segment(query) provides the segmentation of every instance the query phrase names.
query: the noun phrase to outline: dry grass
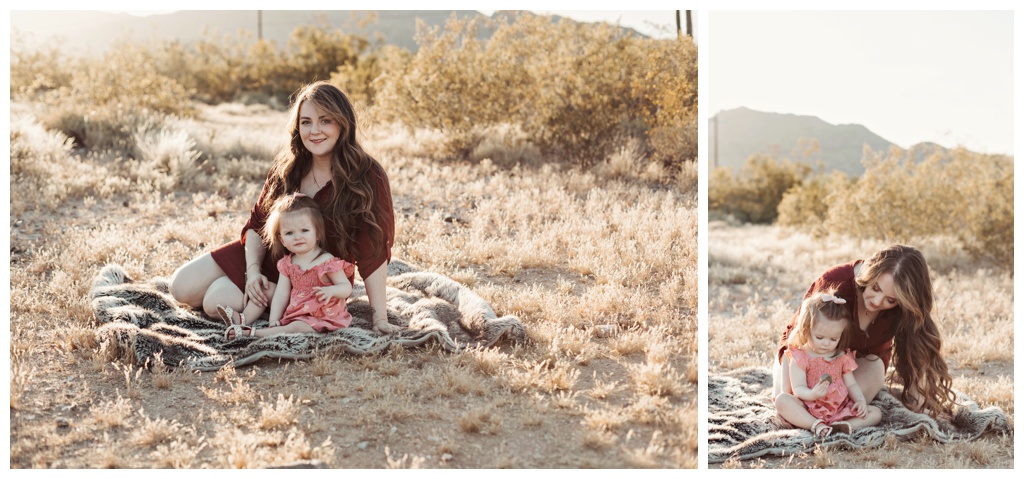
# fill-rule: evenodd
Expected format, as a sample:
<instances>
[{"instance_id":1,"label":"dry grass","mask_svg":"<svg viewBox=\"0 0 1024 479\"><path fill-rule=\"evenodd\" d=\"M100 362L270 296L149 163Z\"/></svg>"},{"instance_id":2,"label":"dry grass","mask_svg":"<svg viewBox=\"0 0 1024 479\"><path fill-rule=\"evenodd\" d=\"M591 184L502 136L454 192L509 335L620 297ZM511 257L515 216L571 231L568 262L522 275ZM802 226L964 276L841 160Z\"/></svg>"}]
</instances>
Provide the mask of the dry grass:
<instances>
[{"instance_id":1,"label":"dry grass","mask_svg":"<svg viewBox=\"0 0 1024 479\"><path fill-rule=\"evenodd\" d=\"M257 194L280 138L283 114L265 108L233 104L204 108L195 120L165 119L136 134L143 147L131 157L119 152L69 150L62 136L41 129L23 105L12 108L11 226L11 468L251 468L317 461L331 467L408 468L696 467L697 196L695 165L676 175L639 165L628 146L593 171L563 168L537 159L535 150L491 140L472 163L435 162L403 129L383 126L363 142L388 170L395 202L397 236L393 254L474 288L500 314L520 315L531 339L528 343L453 355L432 347L392 351L372 357L325 357L299 362L264 361L244 368L199 374L155 364L147 369L112 363L95 341L92 311L87 295L91 279L106 262L119 262L133 279L167 276L179 265L210 248L234 238Z\"/></svg>"},{"instance_id":2,"label":"dry grass","mask_svg":"<svg viewBox=\"0 0 1024 479\"><path fill-rule=\"evenodd\" d=\"M817 240L805 234L774 226L732 226L713 221L709 227L709 303L708 352L709 374L747 366L769 366L781 330L798 308L799 302L810 283L828 267L865 257L884 246L882 242L852 240L836 236ZM954 386L984 407L992 405L1002 408L1013 421L1014 405L1013 376L1013 277L1009 271L991 270L967 257L947 239L938 238L918 244L932 269L936 319L943 336L943 354L951 368ZM811 454L751 461L726 461L720 468L1013 468L1013 436L989 434L974 442L940 445L929 440L889 441L883 447L864 451L816 450Z\"/></svg>"}]
</instances>

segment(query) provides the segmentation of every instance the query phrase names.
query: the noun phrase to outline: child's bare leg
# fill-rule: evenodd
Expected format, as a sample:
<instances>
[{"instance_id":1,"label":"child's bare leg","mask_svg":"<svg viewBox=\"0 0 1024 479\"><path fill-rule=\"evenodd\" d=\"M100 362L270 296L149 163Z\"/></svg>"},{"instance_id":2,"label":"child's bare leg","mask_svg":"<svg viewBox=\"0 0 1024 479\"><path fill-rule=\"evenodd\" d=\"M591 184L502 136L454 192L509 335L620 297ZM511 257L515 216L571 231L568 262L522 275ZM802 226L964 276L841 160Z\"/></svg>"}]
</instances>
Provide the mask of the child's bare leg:
<instances>
[{"instance_id":1,"label":"child's bare leg","mask_svg":"<svg viewBox=\"0 0 1024 479\"><path fill-rule=\"evenodd\" d=\"M879 408L875 406L867 406L867 414L863 418L857 417L844 420L850 425L851 431L864 427L876 426L881 422L882 414Z\"/></svg>"},{"instance_id":2,"label":"child's bare leg","mask_svg":"<svg viewBox=\"0 0 1024 479\"><path fill-rule=\"evenodd\" d=\"M231 308L231 315L230 322L234 324L251 325L262 315L266 308L258 305L253 301L248 301L244 309L239 312L240 302L236 302L234 306L230 303L220 303L215 306L218 317L220 314L219 308L225 306ZM267 294L272 298L276 287L276 283L269 283L270 285ZM235 284L229 282L232 287Z\"/></svg>"},{"instance_id":3,"label":"child's bare leg","mask_svg":"<svg viewBox=\"0 0 1024 479\"><path fill-rule=\"evenodd\" d=\"M316 332L310 325L302 321L294 321L286 325L259 329L255 330L255 335L258 337L263 337L272 336L277 334L303 332L301 333Z\"/></svg>"},{"instance_id":4,"label":"child's bare leg","mask_svg":"<svg viewBox=\"0 0 1024 479\"><path fill-rule=\"evenodd\" d=\"M241 312L244 317L242 324L249 325L253 323L262 315L266 308L258 305L254 301L249 301L244 310ZM270 295L272 296L276 285L271 282Z\"/></svg>"},{"instance_id":5,"label":"child's bare leg","mask_svg":"<svg viewBox=\"0 0 1024 479\"><path fill-rule=\"evenodd\" d=\"M792 425L809 431L818 419L809 413L803 402L791 394L783 393L777 396L775 400L775 404L778 414Z\"/></svg>"}]
</instances>

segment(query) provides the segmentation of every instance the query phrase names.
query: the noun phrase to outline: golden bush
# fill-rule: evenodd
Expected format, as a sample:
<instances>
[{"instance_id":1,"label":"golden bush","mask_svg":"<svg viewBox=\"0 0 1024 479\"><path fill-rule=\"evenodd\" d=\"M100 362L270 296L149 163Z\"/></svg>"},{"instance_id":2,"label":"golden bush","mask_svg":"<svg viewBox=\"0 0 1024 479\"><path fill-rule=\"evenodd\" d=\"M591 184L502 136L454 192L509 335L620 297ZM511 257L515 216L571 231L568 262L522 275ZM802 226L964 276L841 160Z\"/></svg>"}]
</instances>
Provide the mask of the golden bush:
<instances>
[{"instance_id":1,"label":"golden bush","mask_svg":"<svg viewBox=\"0 0 1024 479\"><path fill-rule=\"evenodd\" d=\"M985 258L1004 265L1013 265L1013 157L971 152L962 148L935 151L917 162L918 153L895 148L885 153L872 153L865 161L867 169L862 177L845 194L833 196L824 227L829 229L842 228L859 237L876 238L899 242L912 242L923 237L944 236L956 238L964 249L976 257Z\"/></svg>"},{"instance_id":2,"label":"golden bush","mask_svg":"<svg viewBox=\"0 0 1024 479\"><path fill-rule=\"evenodd\" d=\"M618 28L605 24L594 25L565 21L554 23L547 17L522 14L490 20L452 18L443 29L420 26L417 36L419 50L403 68L383 73L377 106L382 117L399 120L410 126L438 130L447 137L444 154L465 158L482 140L487 129L509 124L515 125L548 156L565 158L582 165L591 165L605 159L630 137L644 139L645 154L671 164L696 157L696 51L691 40L649 40L622 33ZM483 28L494 31L489 41L480 39Z\"/></svg>"},{"instance_id":3,"label":"golden bush","mask_svg":"<svg viewBox=\"0 0 1024 479\"><path fill-rule=\"evenodd\" d=\"M710 175L708 187L708 211L731 216L740 221L755 223L773 223L778 215L778 208L784 196L790 189L800 185L802 181L810 172L810 167L802 163L796 163L785 160L778 160L768 156L756 155L750 157L743 166L739 174L735 174L727 167L716 168Z\"/></svg>"},{"instance_id":4,"label":"golden bush","mask_svg":"<svg viewBox=\"0 0 1024 479\"><path fill-rule=\"evenodd\" d=\"M778 214L777 221L779 225L802 227L818 234L822 234L826 232L823 227L828 214L830 205L838 198L843 197L853 184L851 180L844 172L834 171L828 174L819 174L808 177L785 192L778 206Z\"/></svg>"},{"instance_id":5,"label":"golden bush","mask_svg":"<svg viewBox=\"0 0 1024 479\"><path fill-rule=\"evenodd\" d=\"M711 172L708 188L708 207L711 214L730 215L739 221L793 226L818 235L838 232L858 238L915 244L929 238L946 238L972 256L1003 266L1013 265L1013 158L1002 155L986 155L959 148L947 150L924 147L908 150L895 147L886 152L866 151L864 175L850 179L842 171L808 176L810 168L803 164L761 156L751 157L738 175L724 167Z\"/></svg>"}]
</instances>

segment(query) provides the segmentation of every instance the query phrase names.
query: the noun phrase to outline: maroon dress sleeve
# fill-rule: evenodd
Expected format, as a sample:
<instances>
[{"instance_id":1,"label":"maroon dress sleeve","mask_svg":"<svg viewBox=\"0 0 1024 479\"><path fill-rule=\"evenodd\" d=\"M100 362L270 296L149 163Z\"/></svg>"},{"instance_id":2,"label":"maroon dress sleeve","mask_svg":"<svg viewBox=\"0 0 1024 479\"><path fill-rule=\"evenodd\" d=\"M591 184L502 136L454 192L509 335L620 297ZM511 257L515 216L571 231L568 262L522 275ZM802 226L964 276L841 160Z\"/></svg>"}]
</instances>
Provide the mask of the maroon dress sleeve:
<instances>
[{"instance_id":1,"label":"maroon dress sleeve","mask_svg":"<svg viewBox=\"0 0 1024 479\"><path fill-rule=\"evenodd\" d=\"M375 196L375 204L376 220L383 233L384 247L377 251L370 239L369 228L361 228L355 237L354 251L355 257L353 261L357 267L361 277L365 278L390 261L395 232L395 221L391 191L387 175L381 166L375 162L369 171L370 180Z\"/></svg>"}]
</instances>

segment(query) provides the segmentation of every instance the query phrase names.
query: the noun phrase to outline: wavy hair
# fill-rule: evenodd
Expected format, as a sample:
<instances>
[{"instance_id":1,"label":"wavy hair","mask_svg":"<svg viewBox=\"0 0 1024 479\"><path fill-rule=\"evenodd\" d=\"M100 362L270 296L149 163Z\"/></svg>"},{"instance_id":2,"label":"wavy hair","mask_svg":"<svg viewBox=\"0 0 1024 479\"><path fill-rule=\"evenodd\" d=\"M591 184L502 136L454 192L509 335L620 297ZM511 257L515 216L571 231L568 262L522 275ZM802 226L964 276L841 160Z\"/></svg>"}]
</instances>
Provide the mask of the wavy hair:
<instances>
[{"instance_id":1,"label":"wavy hair","mask_svg":"<svg viewBox=\"0 0 1024 479\"><path fill-rule=\"evenodd\" d=\"M342 258L350 258L361 223L368 230L366 232L375 252L379 253L386 248L384 232L377 220L382 214L380 205L374 201L375 195L374 186L369 173L372 167L382 170L378 162L362 149L356 138L356 118L352 104L347 96L337 87L323 80L303 87L293 96L288 127L290 142L276 156L271 168L269 198L273 200L298 190L302 179L313 167L313 156L303 145L300 133L300 109L304 102L309 102L320 112L338 123L341 131L333 152L331 164L331 182L333 186L333 193L323 209L326 220L327 237L340 239L322 246L336 256Z\"/></svg>"},{"instance_id":2,"label":"wavy hair","mask_svg":"<svg viewBox=\"0 0 1024 479\"><path fill-rule=\"evenodd\" d=\"M950 412L955 399L951 386L952 380L947 364L941 355L941 336L932 315L933 293L927 264L922 254L916 248L896 244L875 253L861 265L856 281L861 293L867 287L877 282L880 276L887 273L892 274L897 305L894 309L896 314L893 365L899 380L904 386L900 399L904 404L910 404L912 399L910 389L916 389L921 396L925 408L935 412ZM888 379L890 386L895 379L891 375Z\"/></svg>"},{"instance_id":3,"label":"wavy hair","mask_svg":"<svg viewBox=\"0 0 1024 479\"><path fill-rule=\"evenodd\" d=\"M835 296L836 292L832 290L820 292L809 297L802 302L794 328L788 337L787 342L787 347L802 349L811 342L812 330L817 321L842 321L845 327L837 345L837 350L845 352L849 343L849 328L852 322L852 316L848 307L833 301L825 301L824 297L828 295Z\"/></svg>"},{"instance_id":4,"label":"wavy hair","mask_svg":"<svg viewBox=\"0 0 1024 479\"><path fill-rule=\"evenodd\" d=\"M261 232L264 242L275 257L283 256L288 253L282 242L280 229L281 220L286 215L307 214L315 229L318 244L322 249L326 241L326 236L324 220L318 205L312 198L301 194L289 194L278 199L273 205Z\"/></svg>"}]
</instances>

